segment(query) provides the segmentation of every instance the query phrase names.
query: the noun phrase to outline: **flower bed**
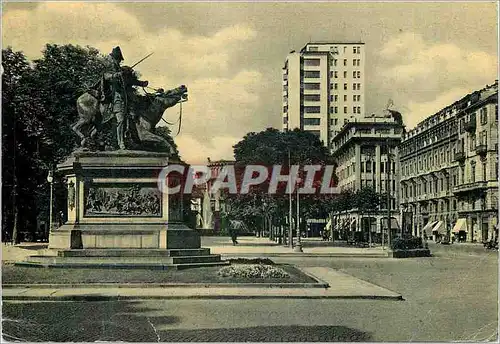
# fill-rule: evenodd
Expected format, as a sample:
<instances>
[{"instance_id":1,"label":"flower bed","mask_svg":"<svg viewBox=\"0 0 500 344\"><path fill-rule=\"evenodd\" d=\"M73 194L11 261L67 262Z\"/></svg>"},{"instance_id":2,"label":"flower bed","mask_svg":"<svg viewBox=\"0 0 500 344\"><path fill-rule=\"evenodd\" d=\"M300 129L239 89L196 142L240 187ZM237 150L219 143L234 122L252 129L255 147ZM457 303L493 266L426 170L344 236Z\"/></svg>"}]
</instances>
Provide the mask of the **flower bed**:
<instances>
[{"instance_id":1,"label":"flower bed","mask_svg":"<svg viewBox=\"0 0 500 344\"><path fill-rule=\"evenodd\" d=\"M287 272L280 268L273 266L269 265L257 264L243 264L241 265L233 265L224 267L220 269L217 274L222 277L245 278L255 278L259 279L278 278L290 278L290 276Z\"/></svg>"}]
</instances>

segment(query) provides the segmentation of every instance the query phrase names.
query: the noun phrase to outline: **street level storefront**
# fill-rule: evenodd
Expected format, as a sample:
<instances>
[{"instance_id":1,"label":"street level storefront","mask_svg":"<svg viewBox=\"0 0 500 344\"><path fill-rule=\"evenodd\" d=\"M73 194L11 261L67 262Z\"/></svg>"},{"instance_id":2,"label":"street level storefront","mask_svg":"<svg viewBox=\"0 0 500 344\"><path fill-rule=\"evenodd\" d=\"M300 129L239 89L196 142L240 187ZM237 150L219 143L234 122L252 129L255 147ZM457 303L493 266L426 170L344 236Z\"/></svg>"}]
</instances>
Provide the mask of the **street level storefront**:
<instances>
[{"instance_id":1,"label":"street level storefront","mask_svg":"<svg viewBox=\"0 0 500 344\"><path fill-rule=\"evenodd\" d=\"M333 230L333 235L335 240L347 240L353 232L362 233L362 238L364 242L380 243L382 243L382 231L384 234L384 243L388 240L387 234L388 234L387 216L379 215L362 215L354 212L349 214L340 214L334 215L330 225L327 224L325 228ZM400 216L396 215L397 216L391 216L391 232L393 238L402 236L402 230Z\"/></svg>"}]
</instances>

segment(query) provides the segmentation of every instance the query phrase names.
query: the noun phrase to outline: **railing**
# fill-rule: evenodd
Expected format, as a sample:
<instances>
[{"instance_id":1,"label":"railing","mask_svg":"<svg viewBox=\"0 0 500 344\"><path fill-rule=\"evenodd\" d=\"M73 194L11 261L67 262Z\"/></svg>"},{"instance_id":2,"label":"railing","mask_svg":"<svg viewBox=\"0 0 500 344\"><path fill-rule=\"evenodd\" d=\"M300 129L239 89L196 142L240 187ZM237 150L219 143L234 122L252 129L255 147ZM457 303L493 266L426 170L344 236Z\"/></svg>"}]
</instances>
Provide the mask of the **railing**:
<instances>
[{"instance_id":1,"label":"railing","mask_svg":"<svg viewBox=\"0 0 500 344\"><path fill-rule=\"evenodd\" d=\"M469 132L472 132L476 130L476 119L475 117L471 117L469 120L464 122L464 129Z\"/></svg>"},{"instance_id":2,"label":"railing","mask_svg":"<svg viewBox=\"0 0 500 344\"><path fill-rule=\"evenodd\" d=\"M485 181L479 181L475 182L458 185L453 189L453 193L458 193L467 192L479 189L483 189L487 188L487 182Z\"/></svg>"},{"instance_id":3,"label":"railing","mask_svg":"<svg viewBox=\"0 0 500 344\"><path fill-rule=\"evenodd\" d=\"M465 160L465 152L461 151L457 152L455 152L454 159L456 161L460 161Z\"/></svg>"},{"instance_id":4,"label":"railing","mask_svg":"<svg viewBox=\"0 0 500 344\"><path fill-rule=\"evenodd\" d=\"M478 155L479 154L486 154L487 150L487 145L485 144L480 144L475 147L475 150Z\"/></svg>"}]
</instances>

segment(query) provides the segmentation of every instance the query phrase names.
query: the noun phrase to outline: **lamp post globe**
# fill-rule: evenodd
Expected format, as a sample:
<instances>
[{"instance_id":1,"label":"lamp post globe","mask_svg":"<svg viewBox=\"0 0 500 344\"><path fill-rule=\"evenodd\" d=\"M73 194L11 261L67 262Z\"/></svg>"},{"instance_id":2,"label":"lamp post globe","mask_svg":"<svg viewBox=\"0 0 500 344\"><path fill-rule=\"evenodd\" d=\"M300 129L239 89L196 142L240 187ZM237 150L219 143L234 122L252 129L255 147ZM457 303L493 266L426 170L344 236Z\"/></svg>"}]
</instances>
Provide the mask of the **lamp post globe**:
<instances>
[{"instance_id":1,"label":"lamp post globe","mask_svg":"<svg viewBox=\"0 0 500 344\"><path fill-rule=\"evenodd\" d=\"M47 177L47 179L48 183L52 183L53 181L53 172L51 171L49 171Z\"/></svg>"}]
</instances>

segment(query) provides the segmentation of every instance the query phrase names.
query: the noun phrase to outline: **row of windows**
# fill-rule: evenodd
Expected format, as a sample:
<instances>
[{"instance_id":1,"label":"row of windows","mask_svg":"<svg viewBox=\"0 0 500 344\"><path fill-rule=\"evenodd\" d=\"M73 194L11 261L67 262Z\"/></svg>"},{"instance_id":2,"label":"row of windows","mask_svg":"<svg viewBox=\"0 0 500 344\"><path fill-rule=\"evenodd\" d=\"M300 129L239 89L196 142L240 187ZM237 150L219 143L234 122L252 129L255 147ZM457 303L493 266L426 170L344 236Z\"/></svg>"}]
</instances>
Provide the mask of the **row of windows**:
<instances>
[{"instance_id":1,"label":"row of windows","mask_svg":"<svg viewBox=\"0 0 500 344\"><path fill-rule=\"evenodd\" d=\"M332 46L334 47L330 47L330 52L334 54L339 54L339 47L337 46ZM358 54L362 53L361 52L361 46L354 46L353 49L353 53ZM318 47L316 46L309 46L309 51L313 52L317 52L318 51ZM343 46L343 53L346 53L347 51L347 46Z\"/></svg>"},{"instance_id":2,"label":"row of windows","mask_svg":"<svg viewBox=\"0 0 500 344\"><path fill-rule=\"evenodd\" d=\"M303 111L305 113L320 113L321 111L321 110L320 106L304 106Z\"/></svg>"},{"instance_id":3,"label":"row of windows","mask_svg":"<svg viewBox=\"0 0 500 344\"><path fill-rule=\"evenodd\" d=\"M377 163L374 161L364 161L366 162L361 162L361 173L375 173L376 171ZM386 169L387 166L391 167L390 173L394 173L396 170L396 163L392 161L392 165L388 165L388 162L384 161L386 162L381 162L379 165L380 169L380 173L385 173Z\"/></svg>"},{"instance_id":4,"label":"row of windows","mask_svg":"<svg viewBox=\"0 0 500 344\"><path fill-rule=\"evenodd\" d=\"M304 78L319 78L320 76L320 71L304 71Z\"/></svg>"},{"instance_id":5,"label":"row of windows","mask_svg":"<svg viewBox=\"0 0 500 344\"><path fill-rule=\"evenodd\" d=\"M318 94L305 94L307 95L303 95L304 102L305 101L320 101L320 95Z\"/></svg>"},{"instance_id":6,"label":"row of windows","mask_svg":"<svg viewBox=\"0 0 500 344\"><path fill-rule=\"evenodd\" d=\"M320 90L320 83L303 83L305 84L301 84L301 89L303 86L303 89L308 90Z\"/></svg>"},{"instance_id":7,"label":"row of windows","mask_svg":"<svg viewBox=\"0 0 500 344\"><path fill-rule=\"evenodd\" d=\"M353 59L352 62L352 66L360 66L360 59ZM338 60L336 59L332 59L330 63L334 66L338 66ZM346 66L347 68L347 59L343 59L343 66ZM319 64L318 65L319 67Z\"/></svg>"},{"instance_id":8,"label":"row of windows","mask_svg":"<svg viewBox=\"0 0 500 344\"><path fill-rule=\"evenodd\" d=\"M376 185L373 184L376 184L376 181L368 179L367 180L363 179L361 179L360 184L361 188L368 187L372 188ZM385 181L381 181L379 185L379 188L380 192L384 193L386 190L386 185L387 185ZM394 179L393 179L391 185L392 183L392 188L389 190L394 191L396 190L396 183ZM383 203L385 204L386 202L386 198L384 197Z\"/></svg>"},{"instance_id":9,"label":"row of windows","mask_svg":"<svg viewBox=\"0 0 500 344\"><path fill-rule=\"evenodd\" d=\"M335 125L336 127L338 123L338 119L336 118L334 119L330 119L330 125Z\"/></svg>"},{"instance_id":10,"label":"row of windows","mask_svg":"<svg viewBox=\"0 0 500 344\"><path fill-rule=\"evenodd\" d=\"M418 157L413 159L408 163L403 164L403 171L407 174L417 173L420 171L442 166L453 161L455 153L466 153L465 138L461 138L456 145L454 144L447 147L441 147L440 149L424 154L419 155ZM479 141L476 140L476 135L470 135L468 139L469 152L475 152L478 145L488 145L488 130L484 130L479 133Z\"/></svg>"},{"instance_id":11,"label":"row of windows","mask_svg":"<svg viewBox=\"0 0 500 344\"><path fill-rule=\"evenodd\" d=\"M353 71L353 78L360 78L361 76L361 72L359 71ZM330 77L337 78L338 78L338 71L331 71L330 73ZM343 78L347 78L347 71L344 71L343 74ZM319 72L317 73L319 74ZM317 76L319 77L319 75Z\"/></svg>"},{"instance_id":12,"label":"row of windows","mask_svg":"<svg viewBox=\"0 0 500 344\"><path fill-rule=\"evenodd\" d=\"M320 118L304 118L303 120L303 124L306 125L320 125Z\"/></svg>"},{"instance_id":13,"label":"row of windows","mask_svg":"<svg viewBox=\"0 0 500 344\"><path fill-rule=\"evenodd\" d=\"M321 99L320 94L306 94L304 95L303 96L303 100L306 101L320 101ZM352 97L352 101L355 102L360 102L361 100L361 95L357 94L359 95L353 95ZM330 95L330 102L338 102L338 95ZM343 99L346 103L348 99L348 95L343 95ZM286 102L288 101L288 97L284 96L282 101Z\"/></svg>"},{"instance_id":14,"label":"row of windows","mask_svg":"<svg viewBox=\"0 0 500 344\"><path fill-rule=\"evenodd\" d=\"M361 114L361 107L357 106L354 106L352 109L352 113L357 114ZM338 107L336 106L334 107L330 107L330 113L334 113L337 114L338 112ZM348 113L348 107L346 106L344 106L343 113L346 114Z\"/></svg>"},{"instance_id":15,"label":"row of windows","mask_svg":"<svg viewBox=\"0 0 500 344\"><path fill-rule=\"evenodd\" d=\"M479 181L498 180L499 175L498 166L499 168L498 162L495 162L495 169L490 172L492 172L490 178L488 178L488 169L487 161L483 161L481 164L481 179L477 180L477 172L478 172L475 161L469 165L469 174L467 179L466 176L466 165L462 166L458 169L458 173L450 173L449 177L438 178L428 181L415 184L403 185L402 193L406 197L411 197L431 193L450 190L453 187L459 184L473 183Z\"/></svg>"},{"instance_id":16,"label":"row of windows","mask_svg":"<svg viewBox=\"0 0 500 344\"><path fill-rule=\"evenodd\" d=\"M352 90L361 90L361 84L359 83L353 83L352 86ZM338 90L338 84L336 83L332 84L330 84L330 89ZM344 87L343 85L344 90L348 90L348 84L346 83L344 83Z\"/></svg>"},{"instance_id":17,"label":"row of windows","mask_svg":"<svg viewBox=\"0 0 500 344\"><path fill-rule=\"evenodd\" d=\"M426 146L456 133L457 128L455 123L451 123L448 125L428 132L428 134L424 138L408 144L403 145L401 153L404 156L413 152L417 151L417 152ZM488 120L488 112L486 107L481 109L479 113L481 125L486 125ZM479 144L487 144L487 130L482 130L479 134ZM471 151L475 150L475 133L468 135ZM465 132L465 118L461 118L459 122L461 134ZM456 149L461 152L466 152L462 147L465 147L463 143L461 146ZM495 130L493 127L491 130ZM470 141L474 139L474 142Z\"/></svg>"},{"instance_id":18,"label":"row of windows","mask_svg":"<svg viewBox=\"0 0 500 344\"><path fill-rule=\"evenodd\" d=\"M320 59L304 59L304 66L320 66Z\"/></svg>"},{"instance_id":19,"label":"row of windows","mask_svg":"<svg viewBox=\"0 0 500 344\"><path fill-rule=\"evenodd\" d=\"M333 102L338 102L338 95L330 95L330 101ZM361 101L361 95L353 95L353 101ZM347 95L344 95L343 98L344 102L347 102Z\"/></svg>"}]
</instances>

